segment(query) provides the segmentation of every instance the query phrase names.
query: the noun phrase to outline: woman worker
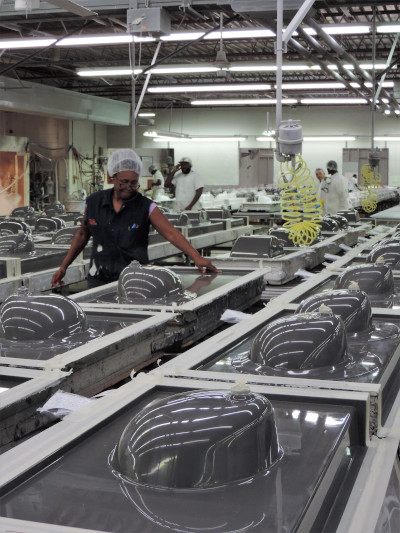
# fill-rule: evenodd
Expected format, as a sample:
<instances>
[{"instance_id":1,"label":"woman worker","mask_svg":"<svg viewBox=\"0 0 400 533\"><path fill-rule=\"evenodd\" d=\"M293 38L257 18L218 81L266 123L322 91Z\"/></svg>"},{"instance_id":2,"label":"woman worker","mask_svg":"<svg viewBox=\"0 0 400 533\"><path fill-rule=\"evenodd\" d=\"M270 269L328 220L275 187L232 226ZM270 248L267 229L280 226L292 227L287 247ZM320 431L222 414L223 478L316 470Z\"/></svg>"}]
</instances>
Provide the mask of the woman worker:
<instances>
[{"instance_id":1,"label":"woman worker","mask_svg":"<svg viewBox=\"0 0 400 533\"><path fill-rule=\"evenodd\" d=\"M219 272L209 259L202 257L167 219L153 202L138 192L139 182L142 166L140 158L132 149L122 149L114 152L108 160L107 173L114 183L113 188L96 192L87 198L83 220L72 241L70 248L59 269L52 278L53 287L63 285L62 279L68 267L85 247L92 235L93 245L88 278L88 289L118 280L121 271L135 259L143 264L149 263L147 251L150 222L157 231L175 246L190 257L203 274L208 270Z\"/></svg>"}]
</instances>

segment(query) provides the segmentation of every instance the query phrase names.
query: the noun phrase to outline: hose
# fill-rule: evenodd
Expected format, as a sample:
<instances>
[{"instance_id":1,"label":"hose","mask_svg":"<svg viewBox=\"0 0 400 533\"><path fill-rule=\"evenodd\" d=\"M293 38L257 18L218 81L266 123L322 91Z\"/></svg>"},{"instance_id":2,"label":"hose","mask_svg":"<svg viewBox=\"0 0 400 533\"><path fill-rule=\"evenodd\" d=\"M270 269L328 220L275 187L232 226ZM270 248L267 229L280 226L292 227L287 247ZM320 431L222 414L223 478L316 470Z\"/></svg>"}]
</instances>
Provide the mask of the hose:
<instances>
[{"instance_id":1,"label":"hose","mask_svg":"<svg viewBox=\"0 0 400 533\"><path fill-rule=\"evenodd\" d=\"M295 246L307 246L312 244L318 236L323 215L322 204L316 184L310 170L305 162L298 153L293 161L281 163L280 168L281 175L278 181L281 191L281 203L282 219L285 221L283 226L288 229L288 236Z\"/></svg>"},{"instance_id":2,"label":"hose","mask_svg":"<svg viewBox=\"0 0 400 533\"><path fill-rule=\"evenodd\" d=\"M363 210L367 213L373 213L377 209L378 201L378 196L377 191L379 186L381 182L381 174L377 172L368 164L364 164L361 169L362 176L361 197L361 206Z\"/></svg>"}]
</instances>

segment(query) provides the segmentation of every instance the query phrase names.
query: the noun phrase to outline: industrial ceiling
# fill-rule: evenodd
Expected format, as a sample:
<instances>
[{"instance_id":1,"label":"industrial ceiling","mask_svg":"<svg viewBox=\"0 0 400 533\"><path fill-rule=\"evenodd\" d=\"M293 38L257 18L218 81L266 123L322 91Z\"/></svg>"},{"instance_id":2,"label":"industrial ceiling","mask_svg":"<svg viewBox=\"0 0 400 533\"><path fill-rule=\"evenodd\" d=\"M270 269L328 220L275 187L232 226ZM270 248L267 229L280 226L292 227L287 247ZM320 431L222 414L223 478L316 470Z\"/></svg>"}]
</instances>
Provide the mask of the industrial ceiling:
<instances>
[{"instance_id":1,"label":"industrial ceiling","mask_svg":"<svg viewBox=\"0 0 400 533\"><path fill-rule=\"evenodd\" d=\"M165 59L157 68L168 69L179 66L184 72L152 72L142 104L142 111L171 107L192 107L193 101L234 99L241 101L264 99L273 101L275 97L275 46L276 12L273 8L261 17L256 14L238 12L237 5L245 2L222 0L211 2L199 0L132 1L115 7L103 0L80 0L79 4L89 10L83 17L70 11L82 12L66 0L55 0L51 4L32 0L4 0L2 6L0 2L0 74L15 78L23 86L33 82L131 103L133 90L138 101L146 78L145 68L153 62ZM288 44L284 59L283 96L290 105L308 105L312 99L328 99L355 98L354 103L368 103L380 80L385 77L377 107L387 113L400 114L393 87L398 75L398 51L396 31L400 31L400 4L363 0L317 0ZM127 37L127 9L163 7L171 21L171 37L135 34L136 43L77 44L59 40L66 37L98 36ZM118 67L127 70L127 75L105 73L94 76L80 76L77 71ZM13 48L15 41L35 40L30 47ZM26 8L16 12L14 2L26 2ZM218 51L226 52L227 61L216 60ZM295 11L284 11L285 21L289 23ZM218 35L222 16L223 28L222 46ZM197 41L203 34L214 28L217 32ZM243 34L237 30L265 30L257 33ZM139 72L132 77L128 71L134 67ZM68 11L54 5L68 6ZM187 72L187 67L192 67L193 72ZM39 44L39 39L49 40ZM200 66L205 72L198 72Z\"/></svg>"}]
</instances>

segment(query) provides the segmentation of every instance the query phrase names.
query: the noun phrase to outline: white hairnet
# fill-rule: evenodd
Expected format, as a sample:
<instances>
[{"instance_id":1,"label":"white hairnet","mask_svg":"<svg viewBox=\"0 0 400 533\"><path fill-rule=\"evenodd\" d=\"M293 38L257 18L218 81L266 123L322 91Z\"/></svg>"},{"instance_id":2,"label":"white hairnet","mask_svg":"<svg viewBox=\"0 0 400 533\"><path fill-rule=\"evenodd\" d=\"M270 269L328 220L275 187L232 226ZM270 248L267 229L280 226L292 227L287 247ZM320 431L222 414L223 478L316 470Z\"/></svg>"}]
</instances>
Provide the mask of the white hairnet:
<instances>
[{"instance_id":1,"label":"white hairnet","mask_svg":"<svg viewBox=\"0 0 400 533\"><path fill-rule=\"evenodd\" d=\"M142 170L142 164L140 158L136 152L130 149L119 149L112 153L108 160L107 171L108 169L108 174L112 177L119 172L124 171L132 171L136 173L140 177Z\"/></svg>"},{"instance_id":2,"label":"white hairnet","mask_svg":"<svg viewBox=\"0 0 400 533\"><path fill-rule=\"evenodd\" d=\"M327 164L327 170L337 171L338 170L338 166L336 161L330 160Z\"/></svg>"}]
</instances>

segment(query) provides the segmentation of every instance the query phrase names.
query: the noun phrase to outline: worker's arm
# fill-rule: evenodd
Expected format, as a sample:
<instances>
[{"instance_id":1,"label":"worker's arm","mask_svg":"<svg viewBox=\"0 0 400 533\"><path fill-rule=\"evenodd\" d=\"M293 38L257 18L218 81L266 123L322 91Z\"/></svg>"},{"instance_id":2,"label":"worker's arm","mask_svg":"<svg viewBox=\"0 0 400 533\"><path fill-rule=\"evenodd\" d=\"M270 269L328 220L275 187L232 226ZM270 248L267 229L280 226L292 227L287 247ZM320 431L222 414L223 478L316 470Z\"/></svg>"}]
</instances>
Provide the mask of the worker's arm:
<instances>
[{"instance_id":1,"label":"worker's arm","mask_svg":"<svg viewBox=\"0 0 400 533\"><path fill-rule=\"evenodd\" d=\"M172 181L175 175L181 168L180 164L176 164L178 165L175 165L172 171L168 175L165 181L165 187L169 188L169 187L173 186Z\"/></svg>"},{"instance_id":2,"label":"worker's arm","mask_svg":"<svg viewBox=\"0 0 400 533\"><path fill-rule=\"evenodd\" d=\"M195 195L189 205L185 207L185 210L191 210L196 203L200 198L202 194L203 190L203 187L200 188L195 191Z\"/></svg>"},{"instance_id":3,"label":"worker's arm","mask_svg":"<svg viewBox=\"0 0 400 533\"><path fill-rule=\"evenodd\" d=\"M194 248L191 245L186 239L168 220L156 206L150 216L150 220L155 229L172 244L178 248L192 259L197 267L204 273L207 269L216 272L220 272L211 262L210 260L200 255L200 253Z\"/></svg>"},{"instance_id":4,"label":"worker's arm","mask_svg":"<svg viewBox=\"0 0 400 533\"><path fill-rule=\"evenodd\" d=\"M83 249L84 249L90 238L90 232L85 223L86 217L86 210L85 215L82 221L81 225L77 231L71 243L70 248L63 261L58 271L53 275L52 282L52 286L58 286L63 285L62 279L65 275L66 271L69 266L76 258Z\"/></svg>"}]
</instances>

